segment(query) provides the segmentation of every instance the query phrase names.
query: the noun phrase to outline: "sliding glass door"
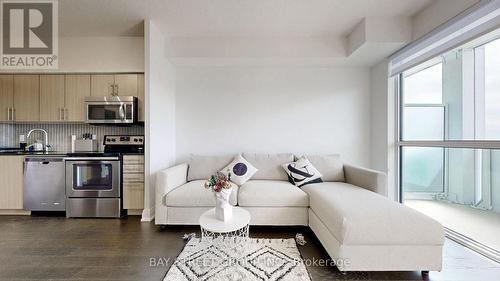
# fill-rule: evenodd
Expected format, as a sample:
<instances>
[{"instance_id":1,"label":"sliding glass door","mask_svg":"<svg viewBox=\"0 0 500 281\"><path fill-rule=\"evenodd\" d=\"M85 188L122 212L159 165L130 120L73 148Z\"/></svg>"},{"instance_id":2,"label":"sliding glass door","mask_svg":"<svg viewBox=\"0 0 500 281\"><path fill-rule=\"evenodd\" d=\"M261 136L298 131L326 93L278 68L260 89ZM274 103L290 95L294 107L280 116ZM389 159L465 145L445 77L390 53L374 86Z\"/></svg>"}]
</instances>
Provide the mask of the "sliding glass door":
<instances>
[{"instance_id":1,"label":"sliding glass door","mask_svg":"<svg viewBox=\"0 0 500 281\"><path fill-rule=\"evenodd\" d=\"M465 243L471 243L491 257L500 260L500 189L500 40L490 34L399 74L399 179L401 199L403 203L440 221L447 229L449 235L454 235Z\"/></svg>"}]
</instances>

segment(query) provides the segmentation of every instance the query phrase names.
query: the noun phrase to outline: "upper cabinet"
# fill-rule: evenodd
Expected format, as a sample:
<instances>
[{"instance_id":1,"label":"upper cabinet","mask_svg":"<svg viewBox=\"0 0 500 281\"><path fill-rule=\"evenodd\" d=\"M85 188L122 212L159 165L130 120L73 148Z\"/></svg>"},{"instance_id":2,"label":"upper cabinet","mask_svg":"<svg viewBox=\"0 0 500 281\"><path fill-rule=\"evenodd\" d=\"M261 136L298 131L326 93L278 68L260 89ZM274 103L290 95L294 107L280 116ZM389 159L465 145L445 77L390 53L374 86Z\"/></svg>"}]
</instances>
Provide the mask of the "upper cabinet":
<instances>
[{"instance_id":1,"label":"upper cabinet","mask_svg":"<svg viewBox=\"0 0 500 281\"><path fill-rule=\"evenodd\" d=\"M13 116L14 121L40 121L40 86L39 75L14 75L14 81L13 85L14 93Z\"/></svg>"},{"instance_id":2,"label":"upper cabinet","mask_svg":"<svg viewBox=\"0 0 500 281\"><path fill-rule=\"evenodd\" d=\"M40 121L39 108L39 75L0 75L0 121Z\"/></svg>"},{"instance_id":3,"label":"upper cabinet","mask_svg":"<svg viewBox=\"0 0 500 281\"><path fill-rule=\"evenodd\" d=\"M114 94L120 96L137 96L138 75L136 74L117 74L119 75L115 75L115 90Z\"/></svg>"},{"instance_id":4,"label":"upper cabinet","mask_svg":"<svg viewBox=\"0 0 500 281\"><path fill-rule=\"evenodd\" d=\"M138 74L117 74L113 75L105 74L98 74L94 75L91 75L91 96L137 96Z\"/></svg>"},{"instance_id":5,"label":"upper cabinet","mask_svg":"<svg viewBox=\"0 0 500 281\"><path fill-rule=\"evenodd\" d=\"M83 122L85 118L84 97L89 96L136 96L138 100L138 115L139 121L144 121L144 74L39 74L22 75L2 74L0 78L0 121L24 121L59 122L64 121Z\"/></svg>"},{"instance_id":6,"label":"upper cabinet","mask_svg":"<svg viewBox=\"0 0 500 281\"><path fill-rule=\"evenodd\" d=\"M0 75L0 121L12 121L13 107L13 75Z\"/></svg>"},{"instance_id":7,"label":"upper cabinet","mask_svg":"<svg viewBox=\"0 0 500 281\"><path fill-rule=\"evenodd\" d=\"M107 96L114 95L114 86L115 82L114 75L104 74L100 74L98 75L91 75L91 96Z\"/></svg>"},{"instance_id":8,"label":"upper cabinet","mask_svg":"<svg viewBox=\"0 0 500 281\"><path fill-rule=\"evenodd\" d=\"M64 75L40 75L40 121L63 121L65 116L65 79Z\"/></svg>"},{"instance_id":9,"label":"upper cabinet","mask_svg":"<svg viewBox=\"0 0 500 281\"><path fill-rule=\"evenodd\" d=\"M85 121L84 102L84 98L91 95L91 79L90 75L66 75L65 92L65 121Z\"/></svg>"},{"instance_id":10,"label":"upper cabinet","mask_svg":"<svg viewBox=\"0 0 500 281\"><path fill-rule=\"evenodd\" d=\"M40 121L84 121L84 97L90 95L90 75L40 75Z\"/></svg>"}]
</instances>

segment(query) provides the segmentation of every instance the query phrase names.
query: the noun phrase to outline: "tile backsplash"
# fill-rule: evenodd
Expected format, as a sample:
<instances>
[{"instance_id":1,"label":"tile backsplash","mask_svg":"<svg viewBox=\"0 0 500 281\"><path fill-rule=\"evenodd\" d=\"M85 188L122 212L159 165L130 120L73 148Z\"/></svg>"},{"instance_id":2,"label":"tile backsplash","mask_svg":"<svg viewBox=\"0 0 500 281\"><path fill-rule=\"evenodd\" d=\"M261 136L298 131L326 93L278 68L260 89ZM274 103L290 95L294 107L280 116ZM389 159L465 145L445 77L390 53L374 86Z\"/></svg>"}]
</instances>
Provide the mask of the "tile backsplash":
<instances>
[{"instance_id":1,"label":"tile backsplash","mask_svg":"<svg viewBox=\"0 0 500 281\"><path fill-rule=\"evenodd\" d=\"M7 147L15 147L19 146L19 135L27 135L28 131L35 128L47 130L49 143L52 147L51 150L56 151L71 151L71 135L75 135L80 139L84 133L96 134L98 143L102 144L104 135L144 135L144 128L140 126L125 127L111 126L95 126L79 123L69 124L71 123L57 124L43 124L37 123L35 124L0 124L0 146ZM27 141L28 145L38 139L43 141L43 134L40 132L34 132Z\"/></svg>"}]
</instances>

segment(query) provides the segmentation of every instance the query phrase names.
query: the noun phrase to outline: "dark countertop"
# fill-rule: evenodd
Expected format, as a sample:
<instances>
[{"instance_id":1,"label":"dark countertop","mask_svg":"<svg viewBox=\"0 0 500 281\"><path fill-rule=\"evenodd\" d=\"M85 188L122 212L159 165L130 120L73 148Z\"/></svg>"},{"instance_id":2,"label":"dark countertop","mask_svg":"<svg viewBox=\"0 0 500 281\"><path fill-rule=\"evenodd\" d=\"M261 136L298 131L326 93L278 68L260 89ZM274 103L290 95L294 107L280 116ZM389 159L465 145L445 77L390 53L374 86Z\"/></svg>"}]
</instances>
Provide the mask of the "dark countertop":
<instances>
[{"instance_id":1,"label":"dark countertop","mask_svg":"<svg viewBox=\"0 0 500 281\"><path fill-rule=\"evenodd\" d=\"M42 152L19 151L1 151L0 154L0 156L10 156L14 155L25 156L38 156L36 155L45 156L49 156L47 155L56 156L66 156L67 154L67 152L56 151Z\"/></svg>"},{"instance_id":2,"label":"dark countertop","mask_svg":"<svg viewBox=\"0 0 500 281\"><path fill-rule=\"evenodd\" d=\"M63 151L58 151L40 152L20 151L1 151L0 153L0 157L3 156L68 156L68 154L76 154L71 152ZM122 153L125 155L143 155L143 153ZM103 153L101 152L96 152L99 153Z\"/></svg>"}]
</instances>

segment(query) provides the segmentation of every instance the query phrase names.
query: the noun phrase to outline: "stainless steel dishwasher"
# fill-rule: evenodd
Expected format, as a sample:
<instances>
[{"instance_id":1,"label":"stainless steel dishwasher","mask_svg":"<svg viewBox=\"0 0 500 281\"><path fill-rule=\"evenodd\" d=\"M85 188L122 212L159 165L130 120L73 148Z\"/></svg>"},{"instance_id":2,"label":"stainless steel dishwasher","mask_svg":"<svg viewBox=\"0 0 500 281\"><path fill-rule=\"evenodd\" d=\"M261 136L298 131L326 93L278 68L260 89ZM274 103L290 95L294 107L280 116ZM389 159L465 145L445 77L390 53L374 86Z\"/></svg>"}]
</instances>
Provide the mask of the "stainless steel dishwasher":
<instances>
[{"instance_id":1,"label":"stainless steel dishwasher","mask_svg":"<svg viewBox=\"0 0 500 281\"><path fill-rule=\"evenodd\" d=\"M65 202L66 198L65 193L65 168L64 157L60 156L27 156L24 161L24 209L31 211L65 211Z\"/></svg>"}]
</instances>

